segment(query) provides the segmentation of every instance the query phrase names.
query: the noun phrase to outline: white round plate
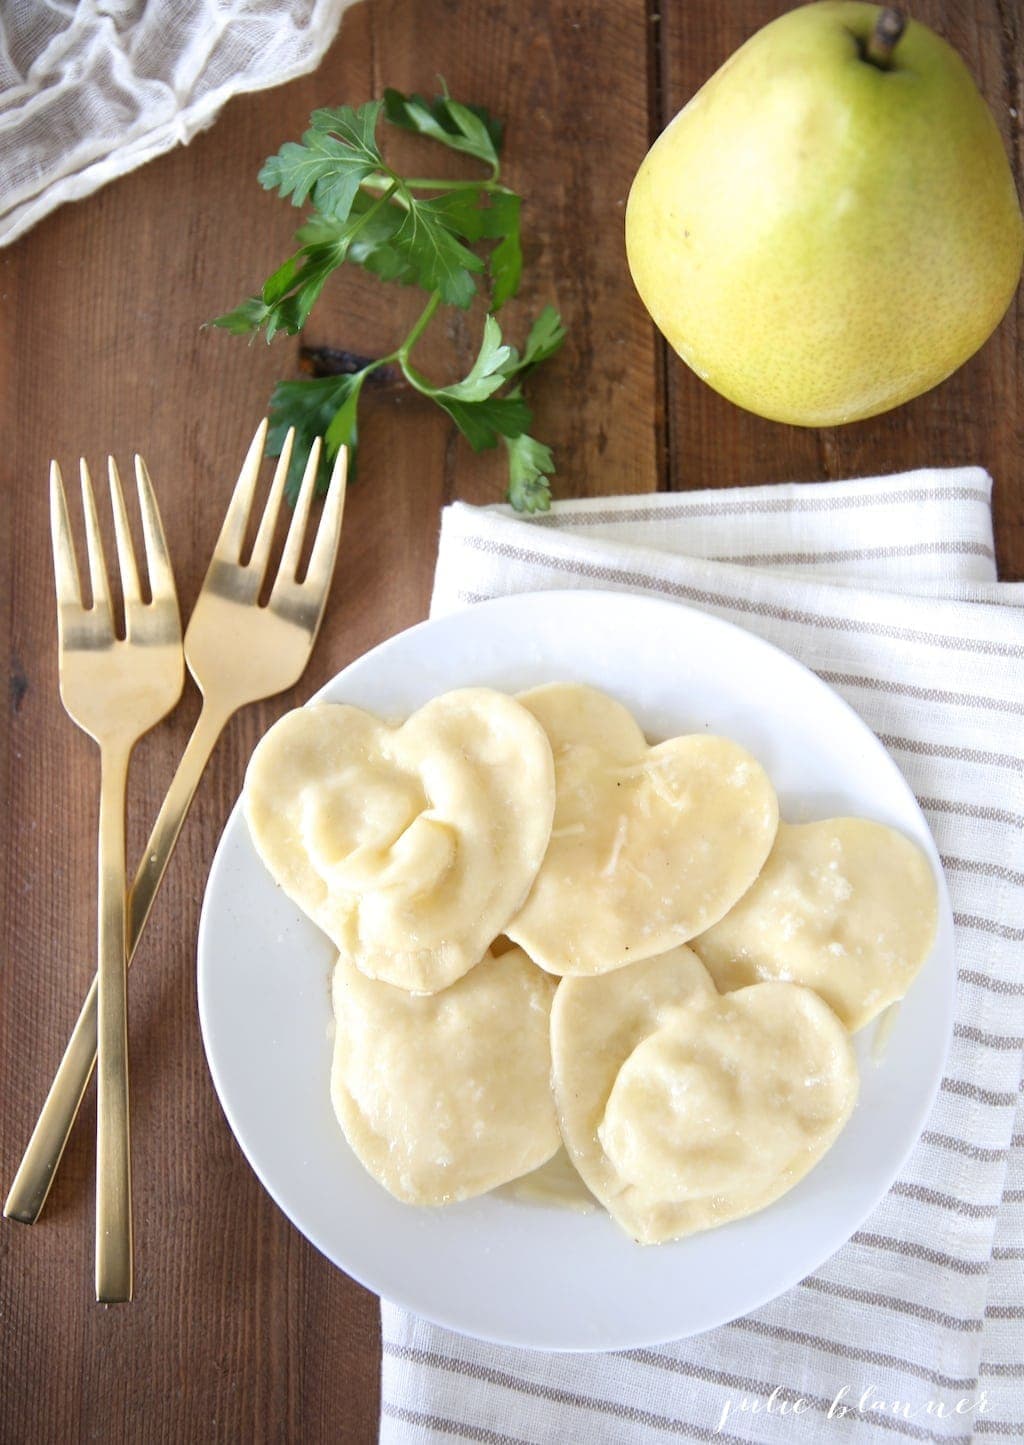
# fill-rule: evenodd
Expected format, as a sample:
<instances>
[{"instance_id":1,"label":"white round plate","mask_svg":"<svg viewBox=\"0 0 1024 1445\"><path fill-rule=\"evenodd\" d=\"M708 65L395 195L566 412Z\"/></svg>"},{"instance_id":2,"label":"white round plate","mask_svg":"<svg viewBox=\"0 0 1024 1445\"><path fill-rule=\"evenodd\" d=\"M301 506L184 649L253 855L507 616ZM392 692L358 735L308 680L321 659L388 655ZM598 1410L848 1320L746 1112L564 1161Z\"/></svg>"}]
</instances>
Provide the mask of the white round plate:
<instances>
[{"instance_id":1,"label":"white round plate","mask_svg":"<svg viewBox=\"0 0 1024 1445\"><path fill-rule=\"evenodd\" d=\"M611 1350L651 1344L707 1330L753 1310L805 1277L847 1240L886 1192L922 1128L938 1088L951 1029L954 974L951 912L935 847L916 801L892 759L862 721L828 686L787 655L739 628L682 605L620 593L569 591L511 596L411 628L350 665L313 699L350 703L397 721L446 689L482 684L513 692L549 681L572 679L606 689L631 709L652 741L693 730L721 733L747 746L767 768L790 822L854 813L892 825L917 841L932 859L940 892L940 926L935 950L904 1001L878 1058L873 1057L871 1025L857 1038L862 1084L857 1110L832 1150L804 1180L771 1207L719 1229L658 1247L638 1247L602 1212L587 1215L491 1195L438 1210L398 1203L362 1169L336 1123L329 1096L332 945L272 882L254 851L239 807L230 815L212 867L201 918L198 975L201 1025L210 1069L230 1126L263 1185L301 1232L333 1262L376 1293L456 1331L518 1346L555 1350Z\"/></svg>"}]
</instances>

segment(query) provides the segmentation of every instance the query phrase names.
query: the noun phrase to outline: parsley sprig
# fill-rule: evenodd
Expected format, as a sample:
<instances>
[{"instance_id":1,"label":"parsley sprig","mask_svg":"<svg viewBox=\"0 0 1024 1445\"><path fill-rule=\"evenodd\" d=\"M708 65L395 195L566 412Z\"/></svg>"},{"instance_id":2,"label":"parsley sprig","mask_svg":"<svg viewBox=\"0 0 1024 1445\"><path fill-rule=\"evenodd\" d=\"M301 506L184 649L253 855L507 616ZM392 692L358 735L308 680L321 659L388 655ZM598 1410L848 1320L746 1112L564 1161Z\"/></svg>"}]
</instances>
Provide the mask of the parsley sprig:
<instances>
[{"instance_id":1,"label":"parsley sprig","mask_svg":"<svg viewBox=\"0 0 1024 1445\"><path fill-rule=\"evenodd\" d=\"M477 452L504 443L509 467L508 499L516 509L529 512L548 510L554 462L550 449L528 433L533 418L521 390L526 376L561 347L566 331L555 308L547 305L533 323L521 352L505 340L495 313L517 292L521 278L520 197L500 182L501 125L481 107L462 105L446 93L431 101L388 88L382 98L360 106L317 109L300 143L289 142L260 169L259 183L297 206L312 205L312 214L296 234L298 248L267 280L259 293L210 323L236 334L264 333L269 343L277 333L295 334L303 328L330 275L345 263L358 264L383 280L422 287L430 297L407 336L392 352L349 374L277 383L271 399L268 451L277 456L290 426L298 433L289 487L293 496L301 474L301 461L316 434L326 438L320 480L325 487L332 460L342 444L356 450L358 401L367 378L385 365L397 365L409 385L443 409ZM483 286L489 306L478 355L467 375L454 383L436 386L413 365L412 351L442 304L467 309ZM404 176L387 164L376 137L381 120L431 139L486 165L490 175L484 180L439 180Z\"/></svg>"}]
</instances>

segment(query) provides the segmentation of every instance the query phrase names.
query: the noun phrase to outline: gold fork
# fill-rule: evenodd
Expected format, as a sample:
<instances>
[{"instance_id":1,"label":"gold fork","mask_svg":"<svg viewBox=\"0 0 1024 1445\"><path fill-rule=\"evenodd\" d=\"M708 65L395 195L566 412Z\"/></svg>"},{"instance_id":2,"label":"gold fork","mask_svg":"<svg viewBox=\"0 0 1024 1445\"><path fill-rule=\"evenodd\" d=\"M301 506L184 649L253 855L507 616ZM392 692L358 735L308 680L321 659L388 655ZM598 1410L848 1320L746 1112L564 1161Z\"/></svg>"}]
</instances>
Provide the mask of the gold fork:
<instances>
[{"instance_id":1,"label":"gold fork","mask_svg":"<svg viewBox=\"0 0 1024 1445\"><path fill-rule=\"evenodd\" d=\"M209 567L185 635L185 658L203 697L202 709L151 833L128 900L127 952L130 963L203 770L226 723L238 708L294 686L306 667L324 612L338 548L344 504L347 451L339 451L304 579L298 581L297 569L307 528L320 454L319 439L311 448L284 549L267 606L259 603L295 436L288 431L250 557L243 564L241 554L264 450L268 423L262 422L243 464ZM31 1225L41 1213L96 1060L96 983L94 979L5 1203L3 1215Z\"/></svg>"},{"instance_id":2,"label":"gold fork","mask_svg":"<svg viewBox=\"0 0 1024 1445\"><path fill-rule=\"evenodd\" d=\"M101 771L98 842L98 1076L95 1275L97 1300L108 1303L126 1302L132 1297L132 1241L125 930L125 802L128 762L135 742L175 706L184 683L181 626L173 577L156 500L144 462L135 458L151 602L143 601L119 474L113 458L107 460L124 611L125 638L116 636L105 561L91 479L84 458L80 466L92 603L84 607L61 474L56 462L51 463L50 492L52 537L58 608L60 694L68 715L100 745Z\"/></svg>"}]
</instances>

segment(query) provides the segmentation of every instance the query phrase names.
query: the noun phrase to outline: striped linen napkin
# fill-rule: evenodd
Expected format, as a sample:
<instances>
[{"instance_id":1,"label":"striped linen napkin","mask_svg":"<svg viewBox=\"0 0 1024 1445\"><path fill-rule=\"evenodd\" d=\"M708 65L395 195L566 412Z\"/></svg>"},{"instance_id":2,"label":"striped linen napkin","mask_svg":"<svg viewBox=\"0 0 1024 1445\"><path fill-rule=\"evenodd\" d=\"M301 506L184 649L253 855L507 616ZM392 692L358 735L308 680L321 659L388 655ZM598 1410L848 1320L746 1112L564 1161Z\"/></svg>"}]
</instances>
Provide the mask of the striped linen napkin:
<instances>
[{"instance_id":1,"label":"striped linen napkin","mask_svg":"<svg viewBox=\"0 0 1024 1445\"><path fill-rule=\"evenodd\" d=\"M1024 714L1024 587L996 581L988 474L964 468L848 482L566 502L529 522L503 508L449 507L444 514L431 614L441 615L498 595L565 587L617 588L674 599L750 629L801 659L844 696L890 749L920 800L943 858L956 916L959 983L954 1041L935 1110L899 1181L853 1239L809 1278L770 1305L713 1332L662 1347L599 1355L541 1353L477 1343L383 1304L382 1442L467 1440L495 1444L653 1441L812 1442L1024 1440L1024 966L1022 718Z\"/></svg>"}]
</instances>

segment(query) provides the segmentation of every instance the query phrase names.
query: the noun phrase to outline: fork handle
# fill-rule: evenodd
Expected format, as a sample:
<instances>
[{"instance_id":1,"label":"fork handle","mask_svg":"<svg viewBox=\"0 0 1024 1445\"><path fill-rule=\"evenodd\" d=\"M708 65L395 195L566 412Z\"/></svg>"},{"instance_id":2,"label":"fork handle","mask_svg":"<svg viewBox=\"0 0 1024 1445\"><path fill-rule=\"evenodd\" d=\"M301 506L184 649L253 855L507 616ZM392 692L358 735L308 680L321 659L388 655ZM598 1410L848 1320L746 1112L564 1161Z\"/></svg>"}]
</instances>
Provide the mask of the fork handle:
<instances>
[{"instance_id":1,"label":"fork handle","mask_svg":"<svg viewBox=\"0 0 1024 1445\"><path fill-rule=\"evenodd\" d=\"M88 1085L96 1059L98 978L93 979L2 1211L6 1217L28 1224L36 1222L43 1208ZM157 817L137 871L128 904L127 937L127 960L130 964L203 771L231 713L204 704Z\"/></svg>"},{"instance_id":2,"label":"fork handle","mask_svg":"<svg viewBox=\"0 0 1024 1445\"><path fill-rule=\"evenodd\" d=\"M133 1260L131 1194L125 910L125 807L129 746L103 748L99 815L98 880L98 1034L95 1280L97 1301L118 1303L131 1301Z\"/></svg>"}]
</instances>

